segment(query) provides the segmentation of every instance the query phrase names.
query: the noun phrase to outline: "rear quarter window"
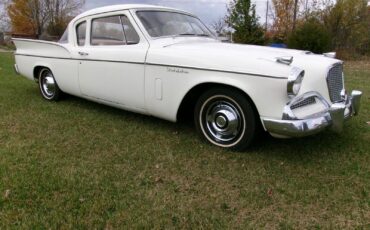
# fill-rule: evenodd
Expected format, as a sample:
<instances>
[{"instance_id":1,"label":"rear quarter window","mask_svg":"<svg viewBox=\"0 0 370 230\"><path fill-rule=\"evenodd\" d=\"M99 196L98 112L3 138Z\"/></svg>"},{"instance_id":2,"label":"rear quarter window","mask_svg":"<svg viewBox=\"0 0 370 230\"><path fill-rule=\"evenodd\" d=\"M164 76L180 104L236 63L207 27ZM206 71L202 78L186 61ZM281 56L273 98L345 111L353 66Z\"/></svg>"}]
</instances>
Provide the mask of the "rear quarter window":
<instances>
[{"instance_id":1,"label":"rear quarter window","mask_svg":"<svg viewBox=\"0 0 370 230\"><path fill-rule=\"evenodd\" d=\"M59 41L59 43L65 44L68 43L68 37L69 33L68 32L68 27L63 34Z\"/></svg>"}]
</instances>

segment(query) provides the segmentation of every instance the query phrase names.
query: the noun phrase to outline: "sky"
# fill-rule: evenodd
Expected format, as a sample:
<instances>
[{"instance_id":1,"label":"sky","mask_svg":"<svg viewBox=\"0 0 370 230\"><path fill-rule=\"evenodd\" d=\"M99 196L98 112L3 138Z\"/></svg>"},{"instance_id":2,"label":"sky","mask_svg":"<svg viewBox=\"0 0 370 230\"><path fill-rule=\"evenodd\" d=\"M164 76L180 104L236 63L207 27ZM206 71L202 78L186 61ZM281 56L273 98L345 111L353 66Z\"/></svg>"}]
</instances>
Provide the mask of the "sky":
<instances>
[{"instance_id":1,"label":"sky","mask_svg":"<svg viewBox=\"0 0 370 230\"><path fill-rule=\"evenodd\" d=\"M213 22L218 20L226 15L227 11L227 6L231 0L103 0L86 0L85 10L107 5L118 4L148 4L164 6L171 7L187 11L198 16L202 21L209 25ZM261 16L260 22L265 23L266 2L267 0L252 0L252 2L256 4L256 8L257 14Z\"/></svg>"}]
</instances>

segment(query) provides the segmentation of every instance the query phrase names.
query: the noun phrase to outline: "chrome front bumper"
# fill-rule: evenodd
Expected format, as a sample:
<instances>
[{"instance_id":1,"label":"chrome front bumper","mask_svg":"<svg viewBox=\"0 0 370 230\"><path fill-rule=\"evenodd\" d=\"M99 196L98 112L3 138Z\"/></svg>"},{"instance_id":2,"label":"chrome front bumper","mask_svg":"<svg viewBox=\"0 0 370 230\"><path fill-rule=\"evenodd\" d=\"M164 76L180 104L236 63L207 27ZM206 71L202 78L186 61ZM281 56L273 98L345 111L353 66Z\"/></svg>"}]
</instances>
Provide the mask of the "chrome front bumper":
<instances>
[{"instance_id":1,"label":"chrome front bumper","mask_svg":"<svg viewBox=\"0 0 370 230\"><path fill-rule=\"evenodd\" d=\"M360 109L360 103L362 92L354 90L356 91L352 91L351 96L348 96L344 102L332 104L325 112L321 113L305 119L299 120L292 120L284 119L280 120L264 118L263 121L266 130L274 136L286 138L287 137L300 137L312 135L320 132L329 127L336 132L341 132L343 128L344 121L358 114Z\"/></svg>"}]
</instances>

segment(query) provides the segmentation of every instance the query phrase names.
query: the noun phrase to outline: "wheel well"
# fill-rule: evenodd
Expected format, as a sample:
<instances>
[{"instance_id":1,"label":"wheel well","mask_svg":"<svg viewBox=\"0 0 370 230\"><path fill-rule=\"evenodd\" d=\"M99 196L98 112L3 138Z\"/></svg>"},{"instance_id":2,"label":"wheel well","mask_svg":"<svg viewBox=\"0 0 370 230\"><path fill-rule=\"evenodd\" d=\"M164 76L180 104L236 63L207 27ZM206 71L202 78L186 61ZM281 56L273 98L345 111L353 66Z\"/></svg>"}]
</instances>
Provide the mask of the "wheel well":
<instances>
[{"instance_id":1,"label":"wheel well","mask_svg":"<svg viewBox=\"0 0 370 230\"><path fill-rule=\"evenodd\" d=\"M257 117L259 117L259 114L257 109L253 101L248 94L238 88L231 86L222 84L214 83L203 83L192 88L186 95L183 99L180 105L177 115L177 119L178 121L182 121L186 120L193 119L195 106L199 97L206 91L214 87L219 87L230 88L238 91L246 97L247 99L251 104L255 112Z\"/></svg>"},{"instance_id":2,"label":"wheel well","mask_svg":"<svg viewBox=\"0 0 370 230\"><path fill-rule=\"evenodd\" d=\"M38 76L40 72L43 68L48 68L44 66L36 66L33 71L33 76L35 81L38 82Z\"/></svg>"}]
</instances>

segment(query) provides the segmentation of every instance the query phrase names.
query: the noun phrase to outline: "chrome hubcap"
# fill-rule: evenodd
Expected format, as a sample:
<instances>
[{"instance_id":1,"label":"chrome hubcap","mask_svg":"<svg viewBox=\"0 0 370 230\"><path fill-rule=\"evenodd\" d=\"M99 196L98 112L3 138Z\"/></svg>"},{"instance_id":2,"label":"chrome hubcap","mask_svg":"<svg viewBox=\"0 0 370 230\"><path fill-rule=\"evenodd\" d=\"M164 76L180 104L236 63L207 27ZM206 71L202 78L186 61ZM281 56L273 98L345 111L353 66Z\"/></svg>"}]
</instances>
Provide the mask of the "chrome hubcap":
<instances>
[{"instance_id":1,"label":"chrome hubcap","mask_svg":"<svg viewBox=\"0 0 370 230\"><path fill-rule=\"evenodd\" d=\"M209 132L215 139L219 141L226 142L231 141L238 137L240 133L242 125L242 121L240 113L238 109L232 104L226 101L218 101L211 103L205 114L206 118L205 122Z\"/></svg>"},{"instance_id":2,"label":"chrome hubcap","mask_svg":"<svg viewBox=\"0 0 370 230\"><path fill-rule=\"evenodd\" d=\"M43 76L42 81L41 83L43 91L47 97L53 97L55 93L56 88L55 86L55 82L53 77L50 72L46 72L44 78Z\"/></svg>"},{"instance_id":3,"label":"chrome hubcap","mask_svg":"<svg viewBox=\"0 0 370 230\"><path fill-rule=\"evenodd\" d=\"M217 117L216 120L216 125L220 128L224 128L226 127L228 122L227 118L226 118L222 115L221 115Z\"/></svg>"}]
</instances>

